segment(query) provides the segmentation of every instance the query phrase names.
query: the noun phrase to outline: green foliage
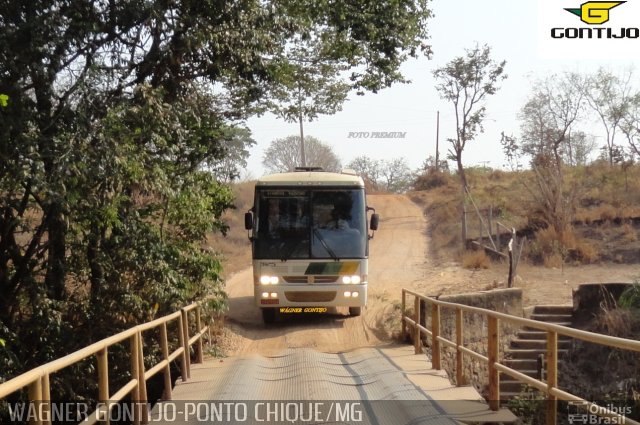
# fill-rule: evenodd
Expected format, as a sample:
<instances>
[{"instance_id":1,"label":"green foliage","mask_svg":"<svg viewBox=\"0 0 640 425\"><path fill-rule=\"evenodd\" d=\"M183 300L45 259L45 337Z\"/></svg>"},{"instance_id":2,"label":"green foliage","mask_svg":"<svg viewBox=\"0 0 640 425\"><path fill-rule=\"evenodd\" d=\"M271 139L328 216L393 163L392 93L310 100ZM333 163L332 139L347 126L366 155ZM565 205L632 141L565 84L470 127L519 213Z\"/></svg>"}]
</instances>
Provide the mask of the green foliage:
<instances>
[{"instance_id":1,"label":"green foliage","mask_svg":"<svg viewBox=\"0 0 640 425\"><path fill-rule=\"evenodd\" d=\"M227 231L221 214L232 205L232 193L223 183L232 180L247 158L247 148L254 143L242 120L265 110L281 88L289 86L298 68L286 51L294 41L316 41L318 56L352 73L345 80L351 90L377 90L402 79L399 66L409 57L427 50L425 24L430 15L426 0L371 2L362 0L346 3L283 1L194 1L162 2L69 0L32 1L7 0L0 5L4 31L0 35L0 304L0 381L128 327L170 311L192 300L214 295L208 307L219 312L226 308L218 257L202 249L207 234ZM95 393L81 373L84 364L56 375L52 390L62 398ZM129 368L119 356L112 365L123 372Z\"/></svg>"},{"instance_id":2,"label":"green foliage","mask_svg":"<svg viewBox=\"0 0 640 425\"><path fill-rule=\"evenodd\" d=\"M526 425L541 425L546 423L546 411L548 402L545 395L530 387L523 385L523 390L516 396L508 401L507 408L512 412Z\"/></svg>"},{"instance_id":3,"label":"green foliage","mask_svg":"<svg viewBox=\"0 0 640 425\"><path fill-rule=\"evenodd\" d=\"M640 282L636 281L635 283L623 291L618 301L619 306L629 309L640 309Z\"/></svg>"}]
</instances>

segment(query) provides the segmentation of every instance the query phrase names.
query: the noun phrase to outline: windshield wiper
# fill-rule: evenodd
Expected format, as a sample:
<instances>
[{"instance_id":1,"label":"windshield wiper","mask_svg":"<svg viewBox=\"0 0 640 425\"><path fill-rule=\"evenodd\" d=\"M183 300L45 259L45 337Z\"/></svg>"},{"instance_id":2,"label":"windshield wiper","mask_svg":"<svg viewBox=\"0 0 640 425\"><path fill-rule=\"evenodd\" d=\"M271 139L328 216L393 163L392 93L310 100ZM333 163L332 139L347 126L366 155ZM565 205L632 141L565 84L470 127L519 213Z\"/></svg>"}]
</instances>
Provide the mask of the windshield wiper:
<instances>
[{"instance_id":1,"label":"windshield wiper","mask_svg":"<svg viewBox=\"0 0 640 425\"><path fill-rule=\"evenodd\" d=\"M324 239L321 235L317 228L315 229L314 230L314 235L316 235L324 248L335 261L339 261L338 257L335 253L327 244Z\"/></svg>"},{"instance_id":2,"label":"windshield wiper","mask_svg":"<svg viewBox=\"0 0 640 425\"><path fill-rule=\"evenodd\" d=\"M293 243L291 247L286 254L281 259L283 262L288 260L291 256L300 243L301 241L302 240L298 240Z\"/></svg>"}]
</instances>

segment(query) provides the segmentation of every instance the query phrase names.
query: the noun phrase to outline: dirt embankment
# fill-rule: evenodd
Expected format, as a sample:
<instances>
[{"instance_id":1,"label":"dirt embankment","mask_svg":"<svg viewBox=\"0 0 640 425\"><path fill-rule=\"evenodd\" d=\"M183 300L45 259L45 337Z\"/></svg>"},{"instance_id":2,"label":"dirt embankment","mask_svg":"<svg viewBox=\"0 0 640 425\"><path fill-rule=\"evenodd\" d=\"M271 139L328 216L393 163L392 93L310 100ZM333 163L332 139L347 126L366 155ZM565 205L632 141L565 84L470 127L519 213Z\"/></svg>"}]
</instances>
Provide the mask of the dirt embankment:
<instances>
[{"instance_id":1,"label":"dirt embankment","mask_svg":"<svg viewBox=\"0 0 640 425\"><path fill-rule=\"evenodd\" d=\"M367 202L381 215L380 229L370 243L369 290L369 301L361 317L350 317L342 309L332 310L327 314L312 316L291 315L282 317L273 325L263 326L259 309L253 305L252 271L250 265L226 281L230 308L227 319L229 336L223 349L227 355L256 353L264 355L275 354L286 348L307 347L326 352L341 352L361 347L388 344L399 329L401 288L408 288L429 295L462 293L505 286L507 271L506 264L495 264L488 270L477 271L467 270L452 262L432 261L438 254L428 252L427 220L421 208L402 195L370 195ZM596 265L550 269L521 265L515 285L524 289L524 305L545 304L561 304L570 302L572 289L581 283L599 281L632 281L639 274L637 266L611 265Z\"/></svg>"}]
</instances>

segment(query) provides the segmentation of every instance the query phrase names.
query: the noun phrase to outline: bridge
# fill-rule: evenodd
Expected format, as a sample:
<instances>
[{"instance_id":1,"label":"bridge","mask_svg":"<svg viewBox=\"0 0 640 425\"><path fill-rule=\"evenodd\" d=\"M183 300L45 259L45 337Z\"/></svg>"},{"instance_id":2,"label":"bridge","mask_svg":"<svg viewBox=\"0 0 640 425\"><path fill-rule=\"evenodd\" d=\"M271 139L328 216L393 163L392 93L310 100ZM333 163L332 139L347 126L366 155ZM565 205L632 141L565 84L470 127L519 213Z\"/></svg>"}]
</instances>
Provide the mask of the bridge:
<instances>
[{"instance_id":1,"label":"bridge","mask_svg":"<svg viewBox=\"0 0 640 425\"><path fill-rule=\"evenodd\" d=\"M403 333L413 335L414 345L392 345L366 348L340 353L325 353L306 348L288 349L277 355L263 356L258 355L240 356L227 359L204 358L204 338L210 327L201 323L201 303L194 303L172 314L135 327L27 372L0 385L0 399L24 388L28 390L28 400L38 406L37 414L27 417L32 424L51 424L53 405L47 403L55 397L50 388L51 376L62 369L89 358L95 358L98 384L97 409L81 419L84 424L109 423L110 415L121 416L124 399L133 422L137 424L156 423L192 424L218 420L228 423L336 422L378 424L405 424L510 423L516 419L508 410L500 408L499 373L504 373L538 390L548 398L547 424L556 424L558 399L580 403L603 417L614 418L620 423L633 424L637 422L557 387L558 334L611 347L640 352L640 342L597 334L464 305L444 302L402 289L403 312L408 311L407 299L413 297L413 315L402 314ZM498 342L499 322L531 327L547 333L547 379L543 381L522 374L502 364ZM109 388L108 350L120 343L128 343L132 378L119 389ZM464 345L463 320L464 314L479 314L487 325L486 357ZM463 367L466 357L488 364L489 400L487 405L472 387L464 385ZM156 364L147 366L144 361L145 345L144 334L157 331L163 359ZM441 370L441 346L452 347L456 353L456 387L451 384L446 373ZM164 393L155 405L148 404L147 381L160 372L164 378ZM455 342L441 337L441 310L452 310L456 319ZM170 366L173 361L179 363L180 375L174 387ZM423 335L430 341L429 361L423 351ZM429 311L430 329L424 326L420 311ZM171 347L170 340L179 341L176 347ZM170 338L169 329L174 330L175 338Z\"/></svg>"},{"instance_id":2,"label":"bridge","mask_svg":"<svg viewBox=\"0 0 640 425\"><path fill-rule=\"evenodd\" d=\"M424 239L415 237L424 233L426 227L422 211L404 197L387 196L375 199L376 208L385 219L371 250L370 278L375 284L364 316L351 318L336 310L317 317L285 317L270 327L264 327L253 303L251 270L247 269L228 279L229 309L227 325L241 341L230 358L206 356L212 324L205 318L203 302L192 303L171 314L134 327L27 372L0 385L0 412L7 400L30 399L27 419L33 424L50 424L59 397L51 384L56 374L70 367L86 370L83 379L98 384L90 409L83 411L82 424L105 423L125 416L135 423L278 423L341 423L401 424L510 423L516 418L500 405L500 373L538 390L548 401L546 424L556 424L559 401L569 401L618 423L635 424L639 423L584 400L585 395L571 394L558 386L558 339L563 336L640 353L640 342L600 335L469 306L445 302L426 295L422 283L434 277ZM525 375L507 366L499 337L502 325L534 328L546 335L546 376L544 380ZM463 326L470 317L483 325L481 344L470 343ZM390 323L407 338L413 345L394 343L378 333ZM487 383L486 400L468 383L470 369ZM116 352L127 357L128 373L116 369L110 360ZM149 383L154 379L164 387L157 403L151 395ZM447 367L444 354L455 360ZM398 322L384 321L395 316Z\"/></svg>"}]
</instances>

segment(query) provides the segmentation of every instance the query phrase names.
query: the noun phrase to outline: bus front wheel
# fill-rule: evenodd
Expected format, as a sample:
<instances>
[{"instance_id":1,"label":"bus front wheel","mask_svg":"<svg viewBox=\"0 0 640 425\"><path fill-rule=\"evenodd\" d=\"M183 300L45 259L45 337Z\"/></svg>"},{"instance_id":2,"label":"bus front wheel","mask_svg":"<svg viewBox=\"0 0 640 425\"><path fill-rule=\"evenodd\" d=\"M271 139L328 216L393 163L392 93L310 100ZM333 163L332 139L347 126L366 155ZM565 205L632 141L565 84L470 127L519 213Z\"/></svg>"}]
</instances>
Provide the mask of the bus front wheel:
<instances>
[{"instance_id":1,"label":"bus front wheel","mask_svg":"<svg viewBox=\"0 0 640 425\"><path fill-rule=\"evenodd\" d=\"M359 307L349 307L349 312L350 316L360 316L362 307L358 306Z\"/></svg>"},{"instance_id":2,"label":"bus front wheel","mask_svg":"<svg viewBox=\"0 0 640 425\"><path fill-rule=\"evenodd\" d=\"M266 324L274 323L276 314L276 309L274 308L262 308L262 314L263 322Z\"/></svg>"}]
</instances>

